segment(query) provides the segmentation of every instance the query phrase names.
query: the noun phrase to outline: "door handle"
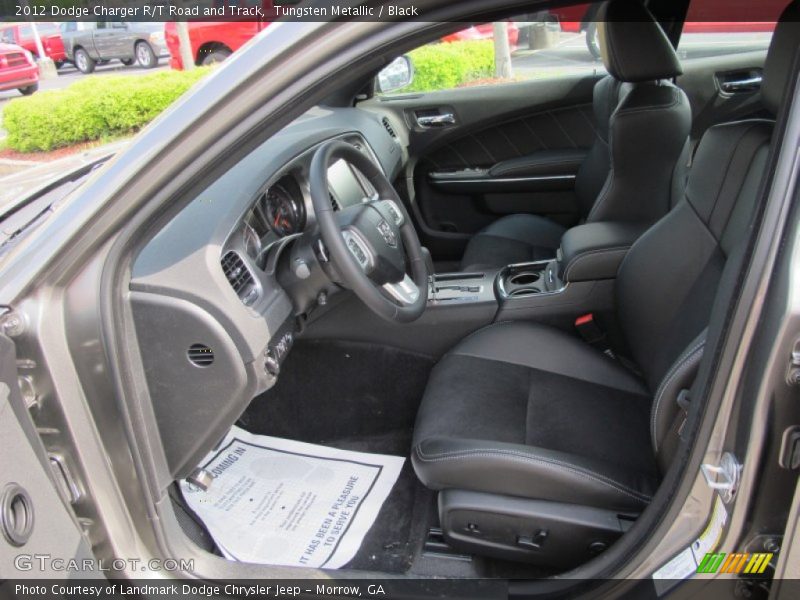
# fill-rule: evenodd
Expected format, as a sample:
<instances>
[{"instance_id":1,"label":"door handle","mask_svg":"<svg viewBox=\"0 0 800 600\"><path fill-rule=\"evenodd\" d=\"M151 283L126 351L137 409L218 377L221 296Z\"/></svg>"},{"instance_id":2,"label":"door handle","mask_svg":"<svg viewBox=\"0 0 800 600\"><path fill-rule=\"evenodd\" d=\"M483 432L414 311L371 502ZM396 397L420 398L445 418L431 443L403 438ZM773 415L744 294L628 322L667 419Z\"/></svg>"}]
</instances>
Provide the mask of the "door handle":
<instances>
[{"instance_id":1,"label":"door handle","mask_svg":"<svg viewBox=\"0 0 800 600\"><path fill-rule=\"evenodd\" d=\"M720 86L723 92L730 93L734 93L752 91L758 90L761 86L762 80L762 76L760 74L745 78L720 82Z\"/></svg>"},{"instance_id":2,"label":"door handle","mask_svg":"<svg viewBox=\"0 0 800 600\"><path fill-rule=\"evenodd\" d=\"M445 113L437 115L421 116L417 117L416 120L418 125L423 128L431 128L442 127L448 125L453 125L456 121L453 113Z\"/></svg>"}]
</instances>

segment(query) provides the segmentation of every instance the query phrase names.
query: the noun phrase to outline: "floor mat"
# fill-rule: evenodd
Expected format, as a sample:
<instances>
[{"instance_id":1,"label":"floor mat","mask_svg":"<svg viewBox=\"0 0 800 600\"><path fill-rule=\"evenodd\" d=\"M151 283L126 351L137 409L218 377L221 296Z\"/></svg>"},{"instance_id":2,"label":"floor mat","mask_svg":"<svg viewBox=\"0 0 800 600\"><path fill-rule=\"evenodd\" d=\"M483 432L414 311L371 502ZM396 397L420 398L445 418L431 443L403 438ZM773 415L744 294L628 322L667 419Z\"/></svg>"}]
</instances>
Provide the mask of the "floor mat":
<instances>
[{"instance_id":1,"label":"floor mat","mask_svg":"<svg viewBox=\"0 0 800 600\"><path fill-rule=\"evenodd\" d=\"M205 524L223 554L232 559L256 563L316 567L335 569L347 564L357 553L397 480L405 461L403 457L348 451L283 439L251 434L235 426L215 451L209 454L201 465L216 477L207 492L185 482L180 484L185 501Z\"/></svg>"},{"instance_id":2,"label":"floor mat","mask_svg":"<svg viewBox=\"0 0 800 600\"><path fill-rule=\"evenodd\" d=\"M284 364L276 386L253 401L238 423L248 431L343 449L408 457L410 450L415 416L434 360L430 358L385 347L359 343L299 340ZM435 508L435 495L418 481L410 462L406 461L398 479L356 555L344 568L395 573L407 572L419 552Z\"/></svg>"}]
</instances>

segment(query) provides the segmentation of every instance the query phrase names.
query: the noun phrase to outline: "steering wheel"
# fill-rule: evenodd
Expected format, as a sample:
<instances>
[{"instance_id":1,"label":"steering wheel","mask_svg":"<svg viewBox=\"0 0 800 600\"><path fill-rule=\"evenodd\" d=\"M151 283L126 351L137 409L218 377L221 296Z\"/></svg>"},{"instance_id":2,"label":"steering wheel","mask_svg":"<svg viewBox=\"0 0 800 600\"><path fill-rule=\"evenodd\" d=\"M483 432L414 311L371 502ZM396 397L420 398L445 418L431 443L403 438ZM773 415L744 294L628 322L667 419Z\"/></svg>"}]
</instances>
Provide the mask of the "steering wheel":
<instances>
[{"instance_id":1,"label":"steering wheel","mask_svg":"<svg viewBox=\"0 0 800 600\"><path fill-rule=\"evenodd\" d=\"M320 145L312 160L309 177L310 193L322 240L327 248L337 282L353 291L373 312L390 321L409 322L421 317L426 305L428 290L428 274L419 239L405 209L394 188L376 164L353 146L343 141L333 140ZM341 158L364 174L377 192L377 199L335 210L332 206L328 182L328 167Z\"/></svg>"}]
</instances>

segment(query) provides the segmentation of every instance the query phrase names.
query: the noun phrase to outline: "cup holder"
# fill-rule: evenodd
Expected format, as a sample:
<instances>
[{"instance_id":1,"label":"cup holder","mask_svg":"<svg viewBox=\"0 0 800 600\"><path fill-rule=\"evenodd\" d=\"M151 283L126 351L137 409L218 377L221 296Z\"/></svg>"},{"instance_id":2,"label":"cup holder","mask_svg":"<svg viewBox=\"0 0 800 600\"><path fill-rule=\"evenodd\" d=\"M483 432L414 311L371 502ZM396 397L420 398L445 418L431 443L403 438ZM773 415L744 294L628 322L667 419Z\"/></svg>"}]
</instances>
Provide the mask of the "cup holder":
<instances>
[{"instance_id":1,"label":"cup holder","mask_svg":"<svg viewBox=\"0 0 800 600\"><path fill-rule=\"evenodd\" d=\"M510 277L509 282L515 285L522 285L524 286L532 284L539 280L541 276L541 274L537 272L523 272L514 275ZM529 288L532 290L535 288Z\"/></svg>"},{"instance_id":2,"label":"cup holder","mask_svg":"<svg viewBox=\"0 0 800 600\"><path fill-rule=\"evenodd\" d=\"M510 297L525 296L540 293L539 289L531 287L526 287L522 288L518 288L514 290L507 295Z\"/></svg>"}]
</instances>

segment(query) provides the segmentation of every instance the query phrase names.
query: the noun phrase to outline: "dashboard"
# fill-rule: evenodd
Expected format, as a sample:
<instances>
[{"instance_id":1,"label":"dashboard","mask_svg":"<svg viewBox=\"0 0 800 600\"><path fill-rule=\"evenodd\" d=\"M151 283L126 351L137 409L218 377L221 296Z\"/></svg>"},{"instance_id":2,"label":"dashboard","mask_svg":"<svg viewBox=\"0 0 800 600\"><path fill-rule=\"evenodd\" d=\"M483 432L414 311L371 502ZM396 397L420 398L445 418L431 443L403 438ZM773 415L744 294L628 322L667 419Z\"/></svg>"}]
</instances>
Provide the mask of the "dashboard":
<instances>
[{"instance_id":1,"label":"dashboard","mask_svg":"<svg viewBox=\"0 0 800 600\"><path fill-rule=\"evenodd\" d=\"M241 245L245 254L257 263L272 244L281 240L313 229L316 222L311 204L307 174L317 144L283 167L280 172L267 182L263 191L259 192L250 209L242 220L241 231ZM329 194L332 207L337 210L361 203L369 199L375 194L375 190L366 178L355 168L344 160L338 160L328 168ZM333 138L346 141L366 154L376 163L377 158L361 134L347 134Z\"/></svg>"},{"instance_id":2,"label":"dashboard","mask_svg":"<svg viewBox=\"0 0 800 600\"><path fill-rule=\"evenodd\" d=\"M259 146L189 203L147 243L134 262L130 285L130 299L138 346L172 477L186 476L213 444L223 436L250 401L275 383L281 362L290 349L293 339L296 308L277 274L277 259L298 239L316 231L316 221L310 197L308 174L315 149L326 140L342 139L367 155L393 181L400 174L408 154L396 136L397 122L387 126L386 116L354 108L314 108ZM364 201L375 193L367 179L343 160L329 166L329 193L334 210Z\"/></svg>"}]
</instances>

